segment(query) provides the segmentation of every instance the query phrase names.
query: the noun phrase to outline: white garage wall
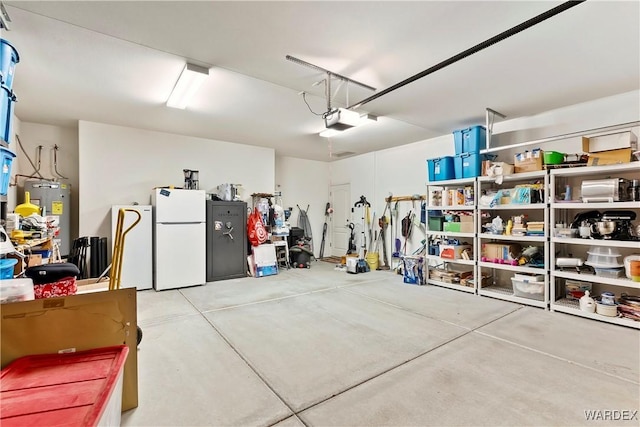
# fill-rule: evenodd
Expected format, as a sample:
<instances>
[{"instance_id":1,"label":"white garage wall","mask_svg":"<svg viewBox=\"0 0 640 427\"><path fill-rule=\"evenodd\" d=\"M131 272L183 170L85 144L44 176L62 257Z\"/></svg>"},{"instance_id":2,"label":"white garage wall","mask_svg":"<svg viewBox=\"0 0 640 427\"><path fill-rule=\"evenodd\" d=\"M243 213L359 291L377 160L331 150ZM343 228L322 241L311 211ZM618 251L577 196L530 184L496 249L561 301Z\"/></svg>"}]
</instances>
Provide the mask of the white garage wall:
<instances>
[{"instance_id":1,"label":"white garage wall","mask_svg":"<svg viewBox=\"0 0 640 427\"><path fill-rule=\"evenodd\" d=\"M562 108L528 117L509 119L503 121L497 120L494 126L494 133L499 134L496 138L496 146L522 141L533 140L551 136L577 132L583 132L591 129L636 121L640 119L640 90L620 94Z\"/></svg>"},{"instance_id":2,"label":"white garage wall","mask_svg":"<svg viewBox=\"0 0 640 427\"><path fill-rule=\"evenodd\" d=\"M79 232L81 236L110 236L110 209L113 204L149 203L153 187L171 185L182 186L184 182L183 168L199 170L200 189L208 190L224 183L242 184L245 192L245 201L251 202L250 194L256 192L272 192L275 185L275 155L272 149L170 134L90 122L79 121Z\"/></svg>"},{"instance_id":3,"label":"white garage wall","mask_svg":"<svg viewBox=\"0 0 640 427\"><path fill-rule=\"evenodd\" d=\"M350 184L350 194L352 205L359 200L362 195L373 205L375 199L376 153L369 153L349 158L330 163L329 176L329 186L345 184ZM352 216L351 220L357 224L361 224L361 212L355 212Z\"/></svg>"},{"instance_id":4,"label":"white garage wall","mask_svg":"<svg viewBox=\"0 0 640 427\"><path fill-rule=\"evenodd\" d=\"M308 215L312 228L314 253L318 257L322 239L322 230L324 222L324 213L326 204L329 200L329 163L318 161L306 160L283 156L276 156L275 179L276 185L275 190L281 192L283 207L293 207L292 214L289 221L292 226L298 226L299 211L297 205L306 210L309 205ZM325 248L325 254L328 254L328 239ZM328 232L327 238L331 237Z\"/></svg>"},{"instance_id":5,"label":"white garage wall","mask_svg":"<svg viewBox=\"0 0 640 427\"><path fill-rule=\"evenodd\" d=\"M71 231L71 239L78 237L78 186L79 182L78 175L78 132L77 128L53 126L22 121L19 136L23 146L32 160L36 162L37 146L43 145L40 172L45 179L54 179L71 184ZM20 174L30 175L34 172L33 168L22 152L20 150ZM59 148L57 158L57 171L68 179L61 179L54 174L54 163L53 148L57 144ZM23 196L23 184L26 179L22 177L19 181L20 193L18 199L21 200Z\"/></svg>"}]
</instances>

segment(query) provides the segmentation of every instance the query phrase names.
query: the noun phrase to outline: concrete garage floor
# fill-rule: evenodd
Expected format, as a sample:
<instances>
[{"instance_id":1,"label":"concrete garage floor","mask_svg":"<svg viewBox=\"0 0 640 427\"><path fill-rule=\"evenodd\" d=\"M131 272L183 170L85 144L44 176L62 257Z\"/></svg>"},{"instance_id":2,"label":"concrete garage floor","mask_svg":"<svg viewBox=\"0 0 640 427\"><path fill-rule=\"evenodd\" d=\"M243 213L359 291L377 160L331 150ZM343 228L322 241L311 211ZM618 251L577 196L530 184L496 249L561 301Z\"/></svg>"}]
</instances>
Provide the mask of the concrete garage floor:
<instances>
[{"instance_id":1,"label":"concrete garage floor","mask_svg":"<svg viewBox=\"0 0 640 427\"><path fill-rule=\"evenodd\" d=\"M286 270L275 276L214 282L204 286L160 292L138 292L138 321L145 334L139 349L139 407L123 414L123 426L185 426L206 425L229 426L332 426L529 425L639 425L637 413L633 420L588 421L584 411L615 418L633 418L640 405L640 332L632 329L431 286L405 285L401 277L385 271L353 275L334 270L332 263L314 262L309 270Z\"/></svg>"}]
</instances>

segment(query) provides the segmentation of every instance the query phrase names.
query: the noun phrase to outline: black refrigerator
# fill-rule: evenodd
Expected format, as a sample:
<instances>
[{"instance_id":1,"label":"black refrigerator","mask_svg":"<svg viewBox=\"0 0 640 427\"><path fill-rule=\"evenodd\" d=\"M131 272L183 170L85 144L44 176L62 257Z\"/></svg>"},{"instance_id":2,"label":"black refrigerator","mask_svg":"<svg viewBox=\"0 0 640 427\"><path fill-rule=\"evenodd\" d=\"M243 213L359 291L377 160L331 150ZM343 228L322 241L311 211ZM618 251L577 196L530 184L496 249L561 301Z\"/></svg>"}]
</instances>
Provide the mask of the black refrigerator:
<instances>
[{"instance_id":1,"label":"black refrigerator","mask_svg":"<svg viewBox=\"0 0 640 427\"><path fill-rule=\"evenodd\" d=\"M235 278L247 277L247 204L243 202L235 202L206 200L206 282Z\"/></svg>"}]
</instances>

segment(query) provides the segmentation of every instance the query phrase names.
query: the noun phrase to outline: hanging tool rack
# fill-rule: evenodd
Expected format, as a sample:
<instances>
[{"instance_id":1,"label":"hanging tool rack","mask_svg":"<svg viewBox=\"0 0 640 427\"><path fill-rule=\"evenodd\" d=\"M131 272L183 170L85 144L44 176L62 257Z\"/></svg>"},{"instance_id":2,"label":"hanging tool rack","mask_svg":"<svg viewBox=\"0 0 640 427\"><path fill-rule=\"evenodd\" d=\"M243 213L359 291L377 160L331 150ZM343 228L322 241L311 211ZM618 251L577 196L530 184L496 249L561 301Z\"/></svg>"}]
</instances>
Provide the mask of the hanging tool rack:
<instances>
[{"instance_id":1,"label":"hanging tool rack","mask_svg":"<svg viewBox=\"0 0 640 427\"><path fill-rule=\"evenodd\" d=\"M424 195L413 195L409 196L392 196L385 198L385 202L389 203L394 202L411 201L426 200L426 196Z\"/></svg>"},{"instance_id":2,"label":"hanging tool rack","mask_svg":"<svg viewBox=\"0 0 640 427\"><path fill-rule=\"evenodd\" d=\"M426 201L426 195L414 194L415 195L393 196L389 196L384 199L388 205L390 213L389 218L390 219L389 226L385 226L385 232L387 228L390 228L391 238L387 240L385 236L383 242L388 242L390 247L389 248L390 256L387 258L387 251L386 244L383 244L384 258L390 260L389 267L393 270L397 269L398 265L393 266L393 261L400 262L400 256L393 256L398 255L401 248L398 248L396 242L400 241L397 227L402 220L398 217L394 218L394 211L397 216L397 204L401 202L413 202L411 203ZM396 208L391 206L391 203L396 204Z\"/></svg>"}]
</instances>

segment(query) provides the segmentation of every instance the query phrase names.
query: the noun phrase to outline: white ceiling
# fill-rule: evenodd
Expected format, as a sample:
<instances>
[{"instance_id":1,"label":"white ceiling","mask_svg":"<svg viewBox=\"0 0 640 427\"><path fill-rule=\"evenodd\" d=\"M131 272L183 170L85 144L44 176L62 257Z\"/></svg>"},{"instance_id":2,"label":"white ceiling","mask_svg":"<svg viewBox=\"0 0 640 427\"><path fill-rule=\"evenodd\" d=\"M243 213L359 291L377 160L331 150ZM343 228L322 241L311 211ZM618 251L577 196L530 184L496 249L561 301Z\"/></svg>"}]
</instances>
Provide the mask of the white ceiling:
<instances>
[{"instance_id":1,"label":"white ceiling","mask_svg":"<svg viewBox=\"0 0 640 427\"><path fill-rule=\"evenodd\" d=\"M21 60L16 69L14 89L19 99L15 112L22 121L75 126L79 119L275 148L279 155L330 161L330 153L348 152L363 153L443 135L469 125L483 123L486 106L516 118L640 88L640 1L604 2L591 0L446 68L364 105L359 111L380 116L377 124L353 129L329 140L316 135L324 127L323 120L310 112L298 92L304 91L313 110L321 113L327 109L321 86L311 86L325 75L284 59L289 54L382 90L557 5L558 1L470 1L242 2L150 2L113 1L105 2L4 2L12 19L11 31L2 33L19 51ZM164 104L186 60L212 67L209 78L187 110L170 109ZM349 84L349 103L344 85L338 92L333 104L345 107L369 96L373 93Z\"/></svg>"}]
</instances>

